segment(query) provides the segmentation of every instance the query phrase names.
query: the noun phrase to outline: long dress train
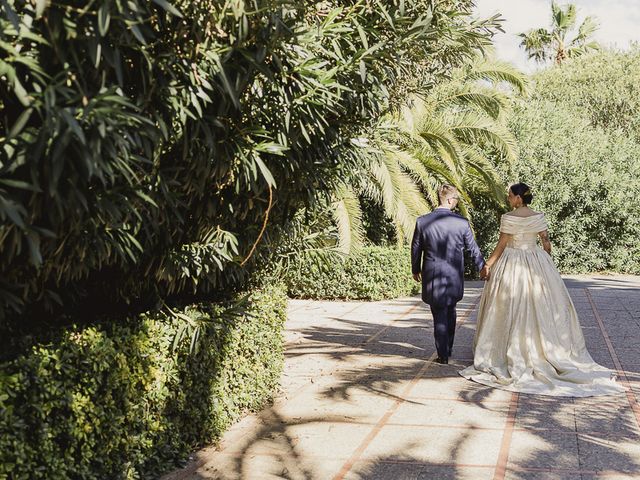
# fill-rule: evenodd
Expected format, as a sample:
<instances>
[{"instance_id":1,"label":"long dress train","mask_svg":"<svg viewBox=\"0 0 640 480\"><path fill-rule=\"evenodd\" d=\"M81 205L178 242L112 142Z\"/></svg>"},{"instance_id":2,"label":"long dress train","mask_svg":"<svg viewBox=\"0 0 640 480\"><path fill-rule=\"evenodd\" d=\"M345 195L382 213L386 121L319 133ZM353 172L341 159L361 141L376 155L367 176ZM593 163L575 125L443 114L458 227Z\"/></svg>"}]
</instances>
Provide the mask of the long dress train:
<instances>
[{"instance_id":1,"label":"long dress train","mask_svg":"<svg viewBox=\"0 0 640 480\"><path fill-rule=\"evenodd\" d=\"M594 362L587 349L575 308L561 277L550 256L536 244L537 233L548 229L543 213L539 214L524 218L506 214L501 218L501 232L511 234L511 240L493 267L490 278L485 285L480 302L474 346L474 364L458 373L467 379L496 388L525 393L558 396L581 397L624 393L624 388L614 380L614 372Z\"/></svg>"}]
</instances>

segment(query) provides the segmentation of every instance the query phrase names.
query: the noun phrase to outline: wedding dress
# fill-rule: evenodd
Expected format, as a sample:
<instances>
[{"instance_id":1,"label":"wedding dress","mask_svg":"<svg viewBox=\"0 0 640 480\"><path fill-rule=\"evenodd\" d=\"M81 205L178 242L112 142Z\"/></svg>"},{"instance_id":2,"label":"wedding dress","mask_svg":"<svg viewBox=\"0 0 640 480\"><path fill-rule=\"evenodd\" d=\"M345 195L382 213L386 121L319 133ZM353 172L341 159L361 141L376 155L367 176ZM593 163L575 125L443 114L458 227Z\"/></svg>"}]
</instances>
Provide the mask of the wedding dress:
<instances>
[{"instance_id":1,"label":"wedding dress","mask_svg":"<svg viewBox=\"0 0 640 480\"><path fill-rule=\"evenodd\" d=\"M577 314L568 292L550 256L536 244L537 233L548 229L543 214L539 213L526 218L509 215L502 215L500 231L511 235L510 241L493 267L489 279L486 283L480 300L476 334L474 340L474 364L460 372L463 377L488 386L523 393L557 396L580 397L615 394L624 392L624 388L614 380L612 371L595 363L587 350Z\"/></svg>"}]
</instances>

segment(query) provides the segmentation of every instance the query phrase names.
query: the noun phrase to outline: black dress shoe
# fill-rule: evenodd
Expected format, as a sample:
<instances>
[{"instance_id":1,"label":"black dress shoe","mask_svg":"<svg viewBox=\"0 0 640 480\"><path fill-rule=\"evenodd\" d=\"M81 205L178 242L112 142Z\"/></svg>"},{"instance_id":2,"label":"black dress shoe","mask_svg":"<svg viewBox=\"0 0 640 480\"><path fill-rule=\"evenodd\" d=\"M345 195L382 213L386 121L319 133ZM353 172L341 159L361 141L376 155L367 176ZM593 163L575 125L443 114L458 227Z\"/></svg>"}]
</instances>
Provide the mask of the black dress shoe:
<instances>
[{"instance_id":1,"label":"black dress shoe","mask_svg":"<svg viewBox=\"0 0 640 480\"><path fill-rule=\"evenodd\" d=\"M448 358L446 357L438 357L435 359L435 363L442 364L448 364Z\"/></svg>"}]
</instances>

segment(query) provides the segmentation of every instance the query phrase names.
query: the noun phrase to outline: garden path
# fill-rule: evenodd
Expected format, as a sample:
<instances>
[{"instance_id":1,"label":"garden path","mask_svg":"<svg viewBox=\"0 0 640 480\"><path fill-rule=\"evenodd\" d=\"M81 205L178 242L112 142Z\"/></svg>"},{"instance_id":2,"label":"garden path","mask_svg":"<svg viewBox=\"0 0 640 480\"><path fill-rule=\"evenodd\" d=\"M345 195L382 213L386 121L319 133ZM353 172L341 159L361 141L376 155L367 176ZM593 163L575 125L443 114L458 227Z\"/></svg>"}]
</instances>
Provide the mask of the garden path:
<instances>
[{"instance_id":1,"label":"garden path","mask_svg":"<svg viewBox=\"0 0 640 480\"><path fill-rule=\"evenodd\" d=\"M286 335L286 362L279 395L272 406L257 414L245 417L225 434L219 445L196 452L187 467L165 476L163 480L234 479L329 479L411 480L424 479L520 479L607 480L640 479L640 277L608 276L564 277L578 312L590 352L596 361L619 371L620 381L630 389L626 395L578 399L539 397L496 390L465 380L456 373L472 361L471 346L482 283L468 282L464 299L459 305L459 317L453 357L448 365L435 365L431 318L418 296L379 302L290 301Z\"/></svg>"}]
</instances>

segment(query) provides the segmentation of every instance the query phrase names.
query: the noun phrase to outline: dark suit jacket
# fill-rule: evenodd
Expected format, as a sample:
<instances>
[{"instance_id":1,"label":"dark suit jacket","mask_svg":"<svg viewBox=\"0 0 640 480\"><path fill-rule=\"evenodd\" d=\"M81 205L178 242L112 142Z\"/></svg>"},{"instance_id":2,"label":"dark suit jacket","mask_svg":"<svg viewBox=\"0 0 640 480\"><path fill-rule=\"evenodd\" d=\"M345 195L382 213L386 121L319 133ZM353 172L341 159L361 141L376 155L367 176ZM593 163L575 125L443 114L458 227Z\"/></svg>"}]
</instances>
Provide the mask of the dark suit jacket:
<instances>
[{"instance_id":1,"label":"dark suit jacket","mask_svg":"<svg viewBox=\"0 0 640 480\"><path fill-rule=\"evenodd\" d=\"M468 249L478 270L482 269L485 263L479 248L475 240L468 221L460 215L444 208L438 208L432 212L417 219L411 247L412 273L422 273L422 298L425 303L436 306L453 305L463 298L464 291L463 285L464 275L464 248Z\"/></svg>"}]
</instances>

